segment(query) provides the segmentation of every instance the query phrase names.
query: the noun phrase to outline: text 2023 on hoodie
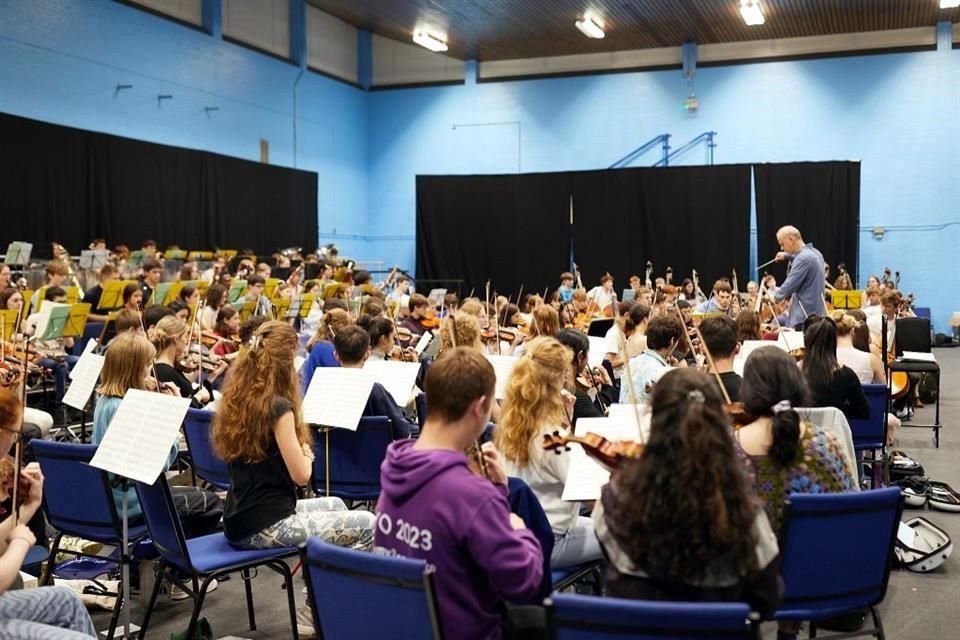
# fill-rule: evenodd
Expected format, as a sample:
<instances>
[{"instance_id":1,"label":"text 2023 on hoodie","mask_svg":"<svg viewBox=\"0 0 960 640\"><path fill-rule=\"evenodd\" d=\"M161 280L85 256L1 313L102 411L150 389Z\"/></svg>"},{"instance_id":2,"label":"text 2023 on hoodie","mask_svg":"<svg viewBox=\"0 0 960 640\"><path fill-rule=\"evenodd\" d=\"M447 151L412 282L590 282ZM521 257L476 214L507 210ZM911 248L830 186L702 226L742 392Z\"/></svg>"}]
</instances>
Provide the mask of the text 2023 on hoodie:
<instances>
[{"instance_id":1,"label":"text 2023 on hoodie","mask_svg":"<svg viewBox=\"0 0 960 640\"><path fill-rule=\"evenodd\" d=\"M378 552L423 559L434 567L440 620L446 638L495 639L501 636L499 607L502 600L525 601L538 591L542 575L542 553L538 542L530 530L513 530L510 524L507 488L475 475L468 469L465 455L455 451L414 449L415 440L403 440L391 444L381 468L381 485L375 542Z\"/></svg>"}]
</instances>

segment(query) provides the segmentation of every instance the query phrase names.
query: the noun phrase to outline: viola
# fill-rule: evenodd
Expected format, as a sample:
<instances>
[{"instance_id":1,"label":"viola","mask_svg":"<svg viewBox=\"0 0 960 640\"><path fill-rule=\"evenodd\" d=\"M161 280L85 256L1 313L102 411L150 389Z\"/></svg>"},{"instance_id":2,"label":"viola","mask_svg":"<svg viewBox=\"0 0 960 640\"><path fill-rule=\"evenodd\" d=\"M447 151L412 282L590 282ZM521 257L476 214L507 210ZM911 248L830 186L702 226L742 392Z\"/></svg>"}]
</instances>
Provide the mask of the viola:
<instances>
[{"instance_id":1,"label":"viola","mask_svg":"<svg viewBox=\"0 0 960 640\"><path fill-rule=\"evenodd\" d=\"M645 446L641 443L632 441L613 441L594 433L587 433L582 436L576 436L571 434L561 435L558 430L553 433L543 435L542 449L546 451L553 451L558 454L569 450L569 443L576 443L581 445L586 453L608 469L616 469L623 459L637 459L641 457Z\"/></svg>"}]
</instances>

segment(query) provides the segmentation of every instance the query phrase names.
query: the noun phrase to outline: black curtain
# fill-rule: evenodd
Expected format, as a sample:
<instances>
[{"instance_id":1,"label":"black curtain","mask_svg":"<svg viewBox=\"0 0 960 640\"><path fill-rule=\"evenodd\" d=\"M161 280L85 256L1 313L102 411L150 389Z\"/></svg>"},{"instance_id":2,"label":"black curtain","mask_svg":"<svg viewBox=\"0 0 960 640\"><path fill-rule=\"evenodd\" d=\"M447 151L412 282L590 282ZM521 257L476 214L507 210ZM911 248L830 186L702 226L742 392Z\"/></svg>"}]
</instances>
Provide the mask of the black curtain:
<instances>
[{"instance_id":1,"label":"black curtain","mask_svg":"<svg viewBox=\"0 0 960 640\"><path fill-rule=\"evenodd\" d=\"M708 292L714 280L735 270L745 286L749 258L750 188L750 165L711 166L625 169L575 173L573 178L575 211L573 234L575 255L588 288L598 284L599 277L608 271L614 276L618 292L626 287L629 276L635 274L643 278L647 261L653 264L653 277L664 275L668 267L672 267L676 284L697 269L704 290Z\"/></svg>"},{"instance_id":2,"label":"black curtain","mask_svg":"<svg viewBox=\"0 0 960 640\"><path fill-rule=\"evenodd\" d=\"M4 223L0 229L0 252L13 240L22 240L38 244L59 241L75 254L95 237L104 237L112 244L126 244L135 249L143 239L155 239L161 247L175 243L185 249L249 248L261 254L292 245L313 250L318 236L316 173L271 166L205 152L133 140L0 114L0 135L4 152L0 156L0 191L4 199Z\"/></svg>"},{"instance_id":3,"label":"black curtain","mask_svg":"<svg viewBox=\"0 0 960 640\"><path fill-rule=\"evenodd\" d=\"M416 273L418 280L464 279L463 296L475 289L475 294L482 297L488 278L495 290L504 295L517 295L522 285L524 292L543 292L545 287L555 288L558 284L558 275L569 267L569 214L570 174L564 173L476 176L417 176Z\"/></svg>"},{"instance_id":4,"label":"black curtain","mask_svg":"<svg viewBox=\"0 0 960 640\"><path fill-rule=\"evenodd\" d=\"M775 234L780 227L790 225L798 227L806 243L812 243L822 253L827 264L831 265L831 282L838 274L838 265L843 264L856 284L859 252L860 167L860 162L837 161L833 162L809 162L754 165L758 240L758 262L762 263L774 257L778 249ZM776 264L766 268L781 282L785 275L785 264Z\"/></svg>"}]
</instances>

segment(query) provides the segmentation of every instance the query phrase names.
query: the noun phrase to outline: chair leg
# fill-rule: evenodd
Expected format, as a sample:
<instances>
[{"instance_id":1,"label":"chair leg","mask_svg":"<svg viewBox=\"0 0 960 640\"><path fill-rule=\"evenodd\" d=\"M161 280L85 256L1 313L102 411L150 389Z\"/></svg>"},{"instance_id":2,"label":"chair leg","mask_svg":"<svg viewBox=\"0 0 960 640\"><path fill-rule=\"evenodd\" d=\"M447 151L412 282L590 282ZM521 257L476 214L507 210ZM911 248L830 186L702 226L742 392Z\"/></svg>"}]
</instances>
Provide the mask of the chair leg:
<instances>
[{"instance_id":1,"label":"chair leg","mask_svg":"<svg viewBox=\"0 0 960 640\"><path fill-rule=\"evenodd\" d=\"M141 625L139 636L139 640L144 640L146 635L147 628L160 591L165 578L165 564L161 558L155 569L157 573L154 585Z\"/></svg>"},{"instance_id":2,"label":"chair leg","mask_svg":"<svg viewBox=\"0 0 960 640\"><path fill-rule=\"evenodd\" d=\"M286 563L281 562L277 564L282 568L280 572L285 581L290 619L292 636L293 640L299 640L299 635L296 612L296 605L294 593L295 588L293 575Z\"/></svg>"},{"instance_id":3,"label":"chair leg","mask_svg":"<svg viewBox=\"0 0 960 640\"><path fill-rule=\"evenodd\" d=\"M118 591L106 638L106 640L113 640L119 620L120 613L122 609L126 604L123 600L122 594L123 592L123 585L122 581L118 583Z\"/></svg>"},{"instance_id":4,"label":"chair leg","mask_svg":"<svg viewBox=\"0 0 960 640\"><path fill-rule=\"evenodd\" d=\"M251 579L249 569L243 569L241 572L241 578L244 584L247 608L248 612L249 626L250 630L255 630L256 628L255 613L254 612Z\"/></svg>"},{"instance_id":5,"label":"chair leg","mask_svg":"<svg viewBox=\"0 0 960 640\"><path fill-rule=\"evenodd\" d=\"M816 638L817 636L817 630L816 623L813 621L810 622L809 631L809 638Z\"/></svg>"},{"instance_id":6,"label":"chair leg","mask_svg":"<svg viewBox=\"0 0 960 640\"><path fill-rule=\"evenodd\" d=\"M209 584L213 576L208 576L203 582L197 593L197 596L194 601L194 606L185 636L188 639L192 638L195 630L206 593ZM193 576L195 586L197 582L196 576Z\"/></svg>"},{"instance_id":7,"label":"chair leg","mask_svg":"<svg viewBox=\"0 0 960 640\"><path fill-rule=\"evenodd\" d=\"M875 607L870 607L870 611L874 622L875 629L873 634L880 640L885 640L885 633L883 627L882 622L878 613Z\"/></svg>"},{"instance_id":8,"label":"chair leg","mask_svg":"<svg viewBox=\"0 0 960 640\"><path fill-rule=\"evenodd\" d=\"M52 584L51 580L52 578L53 567L55 563L57 554L59 550L59 544L64 533L58 531L55 536L44 570L41 575L39 586L46 586Z\"/></svg>"}]
</instances>

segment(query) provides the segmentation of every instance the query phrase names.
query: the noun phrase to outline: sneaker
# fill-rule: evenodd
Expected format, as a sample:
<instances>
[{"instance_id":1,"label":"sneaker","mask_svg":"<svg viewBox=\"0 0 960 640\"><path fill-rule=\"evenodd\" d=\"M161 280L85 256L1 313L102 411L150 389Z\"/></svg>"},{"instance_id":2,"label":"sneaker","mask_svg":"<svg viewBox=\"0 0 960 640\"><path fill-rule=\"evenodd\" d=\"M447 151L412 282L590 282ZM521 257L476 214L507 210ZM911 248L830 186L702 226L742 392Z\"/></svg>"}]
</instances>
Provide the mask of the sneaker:
<instances>
[{"instance_id":1,"label":"sneaker","mask_svg":"<svg viewBox=\"0 0 960 640\"><path fill-rule=\"evenodd\" d=\"M190 594L175 584L170 584L170 599L175 602L184 600L190 598ZM208 594L218 588L218 581L213 578L208 585L206 591Z\"/></svg>"},{"instance_id":2,"label":"sneaker","mask_svg":"<svg viewBox=\"0 0 960 640\"><path fill-rule=\"evenodd\" d=\"M104 548L102 543L85 540L77 537L67 536L63 536L60 540L58 547L59 551L54 562L59 563L82 556L77 556L67 553L63 553L63 551L75 551L93 555L97 554Z\"/></svg>"},{"instance_id":3,"label":"sneaker","mask_svg":"<svg viewBox=\"0 0 960 640\"><path fill-rule=\"evenodd\" d=\"M316 633L312 611L309 604L305 603L298 608L296 614L296 619L299 637L303 640L310 640L316 638Z\"/></svg>"}]
</instances>

